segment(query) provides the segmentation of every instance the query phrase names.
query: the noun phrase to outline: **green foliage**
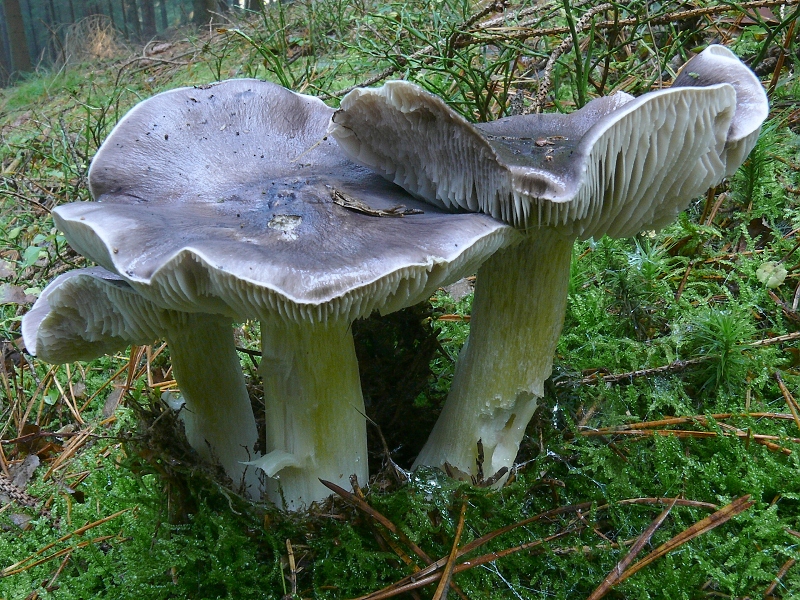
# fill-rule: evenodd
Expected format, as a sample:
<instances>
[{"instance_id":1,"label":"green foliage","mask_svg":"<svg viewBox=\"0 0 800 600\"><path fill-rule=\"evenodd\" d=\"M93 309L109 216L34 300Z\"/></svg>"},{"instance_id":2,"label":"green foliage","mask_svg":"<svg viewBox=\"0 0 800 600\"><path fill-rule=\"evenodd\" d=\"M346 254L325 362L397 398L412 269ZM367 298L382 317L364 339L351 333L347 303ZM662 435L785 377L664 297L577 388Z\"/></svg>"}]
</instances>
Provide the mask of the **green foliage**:
<instances>
[{"instance_id":1,"label":"green foliage","mask_svg":"<svg viewBox=\"0 0 800 600\"><path fill-rule=\"evenodd\" d=\"M736 386L745 379L750 362L743 353L746 347L744 343L752 338L755 328L746 312L733 306L723 310L712 307L694 316L691 322L687 325L686 336L690 354L705 357L709 364L703 367L700 376L700 391L714 391L723 386Z\"/></svg>"},{"instance_id":2,"label":"green foliage","mask_svg":"<svg viewBox=\"0 0 800 600\"><path fill-rule=\"evenodd\" d=\"M470 598L586 598L663 508L624 500L675 496L719 506L748 493L756 503L750 510L638 572L609 596L631 598L761 597L787 561L797 560L800 519L800 433L793 419L768 416L789 411L773 374L779 371L792 394L800 388L796 341L760 343L798 330L796 229L800 226L796 65L790 55L773 97L778 110L741 171L708 198L695 200L672 226L629 240L594 239L575 245L565 324L547 394L523 444L514 481L498 491L457 483L439 472L420 469L401 487L382 474L367 491L367 500L435 560L450 552L463 502L467 507L461 544L549 509L589 501L588 509L512 530L471 553L471 559L571 529L569 536L462 572L454 579ZM32 78L0 94L0 247L14 272L2 281L35 296L54 275L85 262L70 250L47 213L56 204L89 198L85 177L92 157L117 120L137 101L165 89L235 76L266 78L334 101L337 92L381 73L411 79L441 95L469 120L488 120L509 114L513 97L529 106L548 58L566 38L574 43L555 62L546 108L569 111L616 89L640 94L670 78L682 59L707 42L706 20L667 20L684 5L634 1L595 16L587 30L575 28L590 4L514 2L500 25L480 29L477 25L500 14L465 0L378 3L319 0L266 5L254 19L183 41L181 58L147 64L114 62ZM17 436L27 423L51 432L77 426L64 399L72 392L87 405L81 414L96 435L63 468L45 481L41 476L71 437L54 436L28 491L48 503L52 519L14 505L0 513L0 569L56 543L40 557L69 552L0 580L0 598L25 598L35 590L41 598L283 598L291 591L287 539L298 565L297 597L332 599L354 597L389 584L412 570L375 536L382 528L341 501L325 506L310 516L288 516L232 496L186 455L153 452L152 436L136 417L155 396L139 377L109 422L102 406L119 380L103 388L127 362L128 355L54 369L13 349L24 305L9 303L0 306L4 364L0 392L3 440ZM432 415L446 395L459 351L468 336L471 294L457 302L439 290L430 317L440 336L427 389L416 397L415 409ZM735 51L755 64L777 45L795 13L788 11L778 21L747 26L733 41ZM698 505L676 506L649 545L655 548L710 513ZM677 433L588 435L596 429L672 417L697 417L668 427ZM755 273L766 262L782 263L789 275L775 288L765 288ZM780 578L773 596L792 599L800 588L800 569L793 567ZM258 324L239 330L240 345L257 350ZM22 444L6 444L3 455L13 463L33 450ZM66 541L59 538L120 511L127 511ZM603 21L636 17L641 25L608 29ZM35 516L25 531L10 517L26 512ZM166 372L169 356L163 353L150 368ZM568 33L529 35L532 30L560 27ZM54 589L45 588L63 561ZM181 521L178 504L192 514ZM257 391L253 365L245 363Z\"/></svg>"}]
</instances>

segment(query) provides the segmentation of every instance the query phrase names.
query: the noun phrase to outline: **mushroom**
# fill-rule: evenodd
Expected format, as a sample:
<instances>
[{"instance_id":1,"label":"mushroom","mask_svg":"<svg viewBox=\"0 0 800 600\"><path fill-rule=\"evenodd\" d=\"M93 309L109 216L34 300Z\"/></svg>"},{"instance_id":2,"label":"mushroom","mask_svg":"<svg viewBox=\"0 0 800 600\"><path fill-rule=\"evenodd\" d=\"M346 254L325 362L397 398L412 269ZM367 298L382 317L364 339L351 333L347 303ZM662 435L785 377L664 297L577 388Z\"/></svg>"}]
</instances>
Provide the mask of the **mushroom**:
<instances>
[{"instance_id":1,"label":"mushroom","mask_svg":"<svg viewBox=\"0 0 800 600\"><path fill-rule=\"evenodd\" d=\"M231 319L260 319L263 351L260 372L263 378L267 419L266 454L255 463L268 474L268 497L295 510L331 494L317 479L322 478L341 484L352 474L367 480L366 426L350 323L377 310L387 313L426 299L435 289L470 272L497 249L520 240L516 230L481 214L451 215L421 203L374 173L347 160L335 142L323 140L333 110L317 99L257 80L230 80L216 85L167 91L139 104L122 119L96 154L88 176L95 201L63 205L54 210L54 220L75 250L122 277L140 294L157 305L174 311L223 315Z\"/></svg>"},{"instance_id":2,"label":"mushroom","mask_svg":"<svg viewBox=\"0 0 800 600\"><path fill-rule=\"evenodd\" d=\"M667 225L688 202L735 171L752 148L768 113L767 98L756 76L727 49L714 45L687 63L672 88L648 93L638 98L622 93L594 100L575 113L517 116L482 124L470 124L438 98L409 83L394 80L377 89L357 89L345 96L329 130L352 160L371 167L415 195L444 208L484 212L519 228L527 234L524 243L497 253L479 269L468 342L460 355L450 394L438 422L415 464L452 468L466 475L475 474L478 441L483 445L483 472L495 473L512 465L524 432L542 394L564 318L573 241L603 235L625 237Z\"/></svg>"},{"instance_id":3,"label":"mushroom","mask_svg":"<svg viewBox=\"0 0 800 600\"><path fill-rule=\"evenodd\" d=\"M246 462L255 458L253 448L258 438L255 420L234 344L230 318L220 315L171 311L157 306L136 292L120 277L100 267L72 270L58 277L46 287L30 311L23 317L22 331L27 350L44 361L57 364L93 359L122 349L132 344L141 345L152 343L156 338L165 338L169 345L174 377L179 384L185 404L182 413L187 440L205 460L219 462L235 484L241 484L246 494L252 498L260 497L257 469L247 467Z\"/></svg>"}]
</instances>

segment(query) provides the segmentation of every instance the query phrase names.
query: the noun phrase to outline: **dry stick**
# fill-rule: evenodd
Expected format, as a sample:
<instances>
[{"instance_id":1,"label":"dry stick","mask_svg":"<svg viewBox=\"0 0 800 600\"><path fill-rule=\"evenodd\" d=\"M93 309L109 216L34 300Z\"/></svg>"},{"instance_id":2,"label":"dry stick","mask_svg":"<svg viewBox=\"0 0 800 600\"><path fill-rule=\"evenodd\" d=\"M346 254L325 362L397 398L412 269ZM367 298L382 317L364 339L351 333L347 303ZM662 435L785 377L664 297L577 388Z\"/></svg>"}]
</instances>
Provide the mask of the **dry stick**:
<instances>
[{"instance_id":1,"label":"dry stick","mask_svg":"<svg viewBox=\"0 0 800 600\"><path fill-rule=\"evenodd\" d=\"M93 427L82 431L68 442L64 449L54 461L49 468L41 480L45 481L59 468L65 464L80 448L92 434Z\"/></svg>"},{"instance_id":2,"label":"dry stick","mask_svg":"<svg viewBox=\"0 0 800 600\"><path fill-rule=\"evenodd\" d=\"M457 551L457 559L497 537L520 527L528 525L540 520L552 518L564 514L591 509L593 502L586 502L578 504L552 509L493 531L467 544ZM446 564L446 559L442 558L417 572L382 590L372 593L377 594L397 587L411 581L415 581L420 577L425 577L436 571ZM358 600L372 599L374 595L370 594ZM607 504L597 509L608 508Z\"/></svg>"},{"instance_id":3,"label":"dry stick","mask_svg":"<svg viewBox=\"0 0 800 600\"><path fill-rule=\"evenodd\" d=\"M0 573L0 577L5 577L17 574L29 570L29 569L64 555L72 553L76 548L81 548L117 537L118 533L111 535L101 536L91 540L87 540L79 543L74 546L60 550L51 555L37 561L19 569L13 570L4 570Z\"/></svg>"},{"instance_id":4,"label":"dry stick","mask_svg":"<svg viewBox=\"0 0 800 600\"><path fill-rule=\"evenodd\" d=\"M391 532L398 536L402 542L406 544L414 553L429 565L433 563L433 560L388 519L363 500L332 482L320 479L320 482L327 487L360 510L366 513Z\"/></svg>"},{"instance_id":5,"label":"dry stick","mask_svg":"<svg viewBox=\"0 0 800 600\"><path fill-rule=\"evenodd\" d=\"M35 553L24 559L0 571L0 578L9 575L9 571L16 570L24 565L52 548L59 543L66 541L72 537L79 536L91 529L114 519L132 509L124 509L109 516L88 524L72 532L65 535L40 549Z\"/></svg>"},{"instance_id":6,"label":"dry stick","mask_svg":"<svg viewBox=\"0 0 800 600\"><path fill-rule=\"evenodd\" d=\"M529 525L540 520L551 520L558 516L591 509L594 504L592 501L555 508L503 527L478 538L459 549L456 558L460 558L492 540L517 528ZM445 565L447 559L443 558L386 588L360 598L357 600L376 600L389 597L396 593L386 594L391 591L410 582L417 581L421 578L425 578L426 584L436 580L436 578L427 577ZM717 506L713 504L682 499L648 498L636 498L617 501L617 505L640 504L652 505L673 502L679 506L683 506L716 510ZM542 540L525 544L517 550L511 549L485 556L504 556L512 552L531 547L530 544L536 544L567 535L572 531L564 531ZM455 574L478 564L485 564L477 559L460 564L454 570ZM608 509L611 505L606 504L595 507L598 511Z\"/></svg>"},{"instance_id":7,"label":"dry stick","mask_svg":"<svg viewBox=\"0 0 800 600\"><path fill-rule=\"evenodd\" d=\"M68 552L65 556L59 566L50 578L41 585L49 592L51 592L57 589L54 584L58 578L71 557L72 552Z\"/></svg>"},{"instance_id":8,"label":"dry stick","mask_svg":"<svg viewBox=\"0 0 800 600\"><path fill-rule=\"evenodd\" d=\"M463 529L467 505L467 501L465 499L461 507L459 518L451 550L446 563L442 572L440 582L431 600L446 600L457 557L458 546Z\"/></svg>"},{"instance_id":9,"label":"dry stick","mask_svg":"<svg viewBox=\"0 0 800 600\"><path fill-rule=\"evenodd\" d=\"M674 436L678 438L700 438L727 437L725 433L719 434L716 432L705 431L665 430L646 430L628 430L613 432L614 435L627 435L643 437L666 436ZM781 452L786 455L790 455L793 451L770 442L779 441L788 441L794 443L800 443L800 438L785 438L780 436L757 434L753 434L739 430L729 432L731 436L753 441L757 443L762 444L772 450ZM579 433L587 437L609 435L609 432L585 431Z\"/></svg>"},{"instance_id":10,"label":"dry stick","mask_svg":"<svg viewBox=\"0 0 800 600\"><path fill-rule=\"evenodd\" d=\"M766 447L770 450L779 452L787 455L791 455L792 451L779 445L763 439L755 437L750 429L746 431L725 423L718 423L718 426L723 429L735 433L739 438L744 438L746 447L748 447L751 440Z\"/></svg>"},{"instance_id":11,"label":"dry stick","mask_svg":"<svg viewBox=\"0 0 800 600\"><path fill-rule=\"evenodd\" d=\"M533 112L540 112L550 87L552 72L559 57L573 46L573 39L570 37L566 37L553 52L547 62L539 86L536 98L531 106L523 110L523 114L529 114ZM597 13L612 9L614 7L609 3L605 3L591 8L575 23L575 31L581 33L590 27L590 21Z\"/></svg>"},{"instance_id":12,"label":"dry stick","mask_svg":"<svg viewBox=\"0 0 800 600\"><path fill-rule=\"evenodd\" d=\"M419 567L411 558L391 536L384 534L384 530L376 526L375 522L371 521L367 524L375 537L382 549L386 550L387 546L409 567L414 571L419 571ZM354 495L360 499L365 501L365 496L358 483L357 476L354 474L350 476L350 481ZM411 594L413 600L421 600L421 596L414 590ZM377 432L382 436L379 427ZM461 599L466 600L463 594ZM369 417L364 417L371 421ZM386 448L387 453L389 448Z\"/></svg>"},{"instance_id":13,"label":"dry stick","mask_svg":"<svg viewBox=\"0 0 800 600\"><path fill-rule=\"evenodd\" d=\"M702 363L711 359L711 357L704 356L685 360L678 360L666 365L616 374L612 374L599 377L593 375L574 381L560 381L556 383L556 387L587 385L602 383L617 383L635 378L666 373L680 372L691 366ZM747 344L752 347L763 347L793 341L800 339L800 332L795 332L788 334L754 341Z\"/></svg>"},{"instance_id":14,"label":"dry stick","mask_svg":"<svg viewBox=\"0 0 800 600\"><path fill-rule=\"evenodd\" d=\"M724 201L728 198L726 193L722 193L718 195L716 200L713 206L704 223L707 226L711 226Z\"/></svg>"},{"instance_id":15,"label":"dry stick","mask_svg":"<svg viewBox=\"0 0 800 600\"><path fill-rule=\"evenodd\" d=\"M113 383L114 379L118 376L124 371L128 369L128 363L127 363L121 367L108 378L106 382L97 389L94 394L91 395L81 407L81 412L86 409L91 402L93 400L107 387Z\"/></svg>"},{"instance_id":16,"label":"dry stick","mask_svg":"<svg viewBox=\"0 0 800 600\"><path fill-rule=\"evenodd\" d=\"M593 375L576 381L564 381L556 383L556 387L575 386L601 383L617 383L627 380L652 375L677 372L682 371L691 366L702 363L711 359L711 357L704 356L692 359L675 361L667 365L645 369L616 374L606 375L602 377L597 377Z\"/></svg>"},{"instance_id":17,"label":"dry stick","mask_svg":"<svg viewBox=\"0 0 800 600\"><path fill-rule=\"evenodd\" d=\"M671 511L677 500L676 496L662 512L638 538L628 553L608 574L587 600L598 600L604 596L619 580L619 579L634 559L649 541L654 533L659 528Z\"/></svg>"},{"instance_id":18,"label":"dry stick","mask_svg":"<svg viewBox=\"0 0 800 600\"><path fill-rule=\"evenodd\" d=\"M622 582L652 562L674 550L681 545L723 524L733 517L743 512L756 503L751 501L749 494L737 499L711 515L697 522L659 547L627 570L619 577L616 583Z\"/></svg>"},{"instance_id":19,"label":"dry stick","mask_svg":"<svg viewBox=\"0 0 800 600\"><path fill-rule=\"evenodd\" d=\"M779 343L794 341L800 338L800 332L793 332L793 333L754 341L749 344L754 347L767 346Z\"/></svg>"},{"instance_id":20,"label":"dry stick","mask_svg":"<svg viewBox=\"0 0 800 600\"><path fill-rule=\"evenodd\" d=\"M774 375L784 398L794 419L796 425L800 430L800 407L789 390L786 386L781 377L780 373L776 371Z\"/></svg>"},{"instance_id":21,"label":"dry stick","mask_svg":"<svg viewBox=\"0 0 800 600\"><path fill-rule=\"evenodd\" d=\"M142 346L136 346L132 345L130 351L130 359L128 365L128 373L124 387L123 394L129 390L133 382L137 377L137 369L138 365L146 351L146 347Z\"/></svg>"},{"instance_id":22,"label":"dry stick","mask_svg":"<svg viewBox=\"0 0 800 600\"><path fill-rule=\"evenodd\" d=\"M791 44L796 23L796 20L793 20L786 31L784 43L782 50L779 55L776 64L767 92L769 97L773 96L776 87L783 67L785 57Z\"/></svg>"},{"instance_id":23,"label":"dry stick","mask_svg":"<svg viewBox=\"0 0 800 600\"><path fill-rule=\"evenodd\" d=\"M796 564L796 559L790 558L784 564L777 573L775 578L768 588L764 591L764 597L771 595L783 577L794 564Z\"/></svg>"},{"instance_id":24,"label":"dry stick","mask_svg":"<svg viewBox=\"0 0 800 600\"><path fill-rule=\"evenodd\" d=\"M730 4L720 5L671 13L649 19L634 17L612 21L604 21L595 24L595 29L599 30L630 25L659 24L667 24L702 16L712 15L735 11L739 12L743 9L782 6L792 6L798 4L800 0L757 0L752 2L746 2L734 5ZM551 27L553 28L533 29L516 34L504 35L504 39L516 39L523 40L534 37L540 37L558 35L570 32L569 27ZM522 23L513 27L517 29L524 29L527 24Z\"/></svg>"},{"instance_id":25,"label":"dry stick","mask_svg":"<svg viewBox=\"0 0 800 600\"><path fill-rule=\"evenodd\" d=\"M360 510L366 513L392 533L394 534L404 543L420 558L429 566L435 564L433 560L428 555L411 540L392 522L362 499L355 494L351 493L331 482L320 479L320 482L327 487ZM462 598L465 597L459 588L453 583L450 584ZM420 571L417 567L415 574Z\"/></svg>"},{"instance_id":26,"label":"dry stick","mask_svg":"<svg viewBox=\"0 0 800 600\"><path fill-rule=\"evenodd\" d=\"M679 417L672 417L658 420L641 422L622 425L598 428L592 430L598 435L612 435L616 433L628 430L649 429L669 425L676 425L690 423L698 423L706 426L709 417L717 421L737 417L762 418L769 418L779 420L791 420L793 416L782 413L760 412L753 413L716 413L708 415L699 415Z\"/></svg>"},{"instance_id":27,"label":"dry stick","mask_svg":"<svg viewBox=\"0 0 800 600\"><path fill-rule=\"evenodd\" d=\"M62 437L67 438L79 436L85 433L82 431L74 432L40 431L39 432L26 434L14 438L6 439L0 439L0 447L1 449L3 444L10 445L15 445L21 443L25 443L44 438L53 437L60 438ZM96 435L92 437L98 438L105 437L116 439L117 436L100 436Z\"/></svg>"},{"instance_id":28,"label":"dry stick","mask_svg":"<svg viewBox=\"0 0 800 600\"><path fill-rule=\"evenodd\" d=\"M10 480L11 478L5 454L2 448L2 444L0 444L0 477L4 476Z\"/></svg>"},{"instance_id":29,"label":"dry stick","mask_svg":"<svg viewBox=\"0 0 800 600\"><path fill-rule=\"evenodd\" d=\"M529 542L497 552L493 552L458 564L453 570L454 574L495 561L498 559L523 550L529 550L579 531L582 527L578 529L562 531L542 539ZM421 579L404 578L402 585L391 586L368 595L357 598L356 600L382 600L431 584L441 577L441 573L434 572Z\"/></svg>"},{"instance_id":30,"label":"dry stick","mask_svg":"<svg viewBox=\"0 0 800 600\"><path fill-rule=\"evenodd\" d=\"M390 536L381 535L378 529L373 526L371 528L377 540L382 547L386 544L400 557L403 562L415 572L419 572L419 567L402 549L397 542L393 540ZM414 600L421 600L421 596L415 591L410 592Z\"/></svg>"},{"instance_id":31,"label":"dry stick","mask_svg":"<svg viewBox=\"0 0 800 600\"><path fill-rule=\"evenodd\" d=\"M296 597L297 593L297 572L293 549L289 538L286 539L287 556L289 569L290 587L291 591L290 596L292 598Z\"/></svg>"},{"instance_id":32,"label":"dry stick","mask_svg":"<svg viewBox=\"0 0 800 600\"><path fill-rule=\"evenodd\" d=\"M700 223L704 223L706 220L711 208L714 199L716 195L716 185L707 191L706 200L704 204L704 208L699 220Z\"/></svg>"},{"instance_id":33,"label":"dry stick","mask_svg":"<svg viewBox=\"0 0 800 600\"><path fill-rule=\"evenodd\" d=\"M615 504L620 505L636 504L655 505L661 504L664 505L673 503L678 506L707 509L710 510L718 510L719 507L716 504L698 501L683 499L655 498L635 498L617 501ZM598 507L598 510L608 507L608 505Z\"/></svg>"},{"instance_id":34,"label":"dry stick","mask_svg":"<svg viewBox=\"0 0 800 600\"><path fill-rule=\"evenodd\" d=\"M53 377L53 381L60 394L62 399L67 406L70 412L78 423L80 425L84 425L85 423L78 410L77 406L71 403L65 391L55 375Z\"/></svg>"},{"instance_id":35,"label":"dry stick","mask_svg":"<svg viewBox=\"0 0 800 600\"><path fill-rule=\"evenodd\" d=\"M57 365L51 365L46 374L38 384L21 420L20 429L27 421L33 408L36 399L40 393L45 393L45 389L46 389L50 379L55 377L55 372L57 368Z\"/></svg>"}]
</instances>

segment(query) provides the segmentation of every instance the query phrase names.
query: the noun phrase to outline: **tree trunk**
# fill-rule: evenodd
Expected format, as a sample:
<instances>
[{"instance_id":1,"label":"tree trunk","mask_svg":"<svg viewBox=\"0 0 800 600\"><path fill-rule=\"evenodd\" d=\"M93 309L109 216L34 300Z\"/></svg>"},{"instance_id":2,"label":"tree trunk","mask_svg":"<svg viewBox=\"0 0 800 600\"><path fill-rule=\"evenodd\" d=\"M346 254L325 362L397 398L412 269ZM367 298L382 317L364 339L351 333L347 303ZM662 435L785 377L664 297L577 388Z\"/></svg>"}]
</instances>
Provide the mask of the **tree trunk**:
<instances>
[{"instance_id":1,"label":"tree trunk","mask_svg":"<svg viewBox=\"0 0 800 600\"><path fill-rule=\"evenodd\" d=\"M30 28L31 38L28 40L32 46L32 48L29 45L29 56L31 56L35 59L40 56L40 48L36 32L37 28L36 26L37 22L33 16L31 4L31 0L26 0L25 5L27 10L28 22ZM32 49L32 55L30 52Z\"/></svg>"},{"instance_id":2,"label":"tree trunk","mask_svg":"<svg viewBox=\"0 0 800 600\"><path fill-rule=\"evenodd\" d=\"M114 10L113 5L111 0L107 0L107 8L109 17L111 21L112 27L117 30L117 25L116 20L114 14Z\"/></svg>"},{"instance_id":3,"label":"tree trunk","mask_svg":"<svg viewBox=\"0 0 800 600\"><path fill-rule=\"evenodd\" d=\"M19 0L3 0L3 3L9 38L11 54L12 67L13 71L20 72L32 71L33 67L30 56L21 8Z\"/></svg>"},{"instance_id":4,"label":"tree trunk","mask_svg":"<svg viewBox=\"0 0 800 600\"><path fill-rule=\"evenodd\" d=\"M156 17L154 0L140 0L140 4L142 13L142 34L144 38L149 40L156 35Z\"/></svg>"},{"instance_id":5,"label":"tree trunk","mask_svg":"<svg viewBox=\"0 0 800 600\"><path fill-rule=\"evenodd\" d=\"M124 5L126 6L127 20L129 26L130 36L140 39L142 36L141 26L139 18L138 8L136 0L122 0Z\"/></svg>"},{"instance_id":6,"label":"tree trunk","mask_svg":"<svg viewBox=\"0 0 800 600\"><path fill-rule=\"evenodd\" d=\"M213 18L213 13L217 10L216 0L192 0L193 14L192 20L195 24L202 25L208 24Z\"/></svg>"},{"instance_id":7,"label":"tree trunk","mask_svg":"<svg viewBox=\"0 0 800 600\"><path fill-rule=\"evenodd\" d=\"M7 85L10 79L10 76L13 69L9 49L8 32L7 32L5 16L4 16L2 3L0 3L0 87Z\"/></svg>"},{"instance_id":8,"label":"tree trunk","mask_svg":"<svg viewBox=\"0 0 800 600\"><path fill-rule=\"evenodd\" d=\"M161 20L162 22L162 30L166 30L169 26L169 23L167 11L166 0L159 0Z\"/></svg>"}]
</instances>

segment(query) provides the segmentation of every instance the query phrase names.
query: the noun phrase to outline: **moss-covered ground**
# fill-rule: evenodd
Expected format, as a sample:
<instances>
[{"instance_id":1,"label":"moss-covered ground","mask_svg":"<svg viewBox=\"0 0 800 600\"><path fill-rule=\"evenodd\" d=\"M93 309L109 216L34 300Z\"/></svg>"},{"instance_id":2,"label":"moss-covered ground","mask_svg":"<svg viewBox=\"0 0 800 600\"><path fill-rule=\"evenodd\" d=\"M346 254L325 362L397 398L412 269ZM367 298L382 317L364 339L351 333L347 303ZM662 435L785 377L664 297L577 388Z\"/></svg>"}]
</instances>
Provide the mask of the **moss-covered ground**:
<instances>
[{"instance_id":1,"label":"moss-covered ground","mask_svg":"<svg viewBox=\"0 0 800 600\"><path fill-rule=\"evenodd\" d=\"M12 476L28 496L0 505L0 599L356 598L402 580L430 561L446 558L454 547L469 550L455 559L450 599L588 599L640 539L646 542L619 583L604 591L615 598L800 598L800 353L800 66L796 1L729 4L712 1L599 3L442 0L411 2L300 0L270 5L260 14L240 14L205 32L175 31L166 45L115 49L114 57L38 71L0 94L0 477ZM392 78L409 78L436 92L471 120L491 120L534 102L547 60L564 40L572 41L555 64L543 109L567 112L615 89L637 94L668 85L683 60L709 43L723 43L754 68L770 93L771 113L755 151L735 176L697 200L667 229L624 240L592 239L575 246L566 321L545 399L529 427L512 477L501 490L461 483L430 469L408 473L392 468L374 426L371 482L361 482L363 497L339 497L304 514L288 515L269 505L244 501L202 465L182 440L178 422L159 397L169 386L169 351L160 344L81 364L50 366L27 354L20 342L20 319L47 282L68 269L86 265L54 227L48 211L60 203L89 199L86 171L100 143L129 107L159 91L233 77L265 78L336 104L347 87ZM354 325L368 403L394 461L407 468L441 406L459 349L467 337L470 298L439 291L427 307ZM255 407L261 403L257 373L258 324L244 323L236 331ZM442 598L437 580L402 597ZM592 5L597 12L583 29L575 26ZM778 265L787 271L769 282L764 272Z\"/></svg>"}]
</instances>

